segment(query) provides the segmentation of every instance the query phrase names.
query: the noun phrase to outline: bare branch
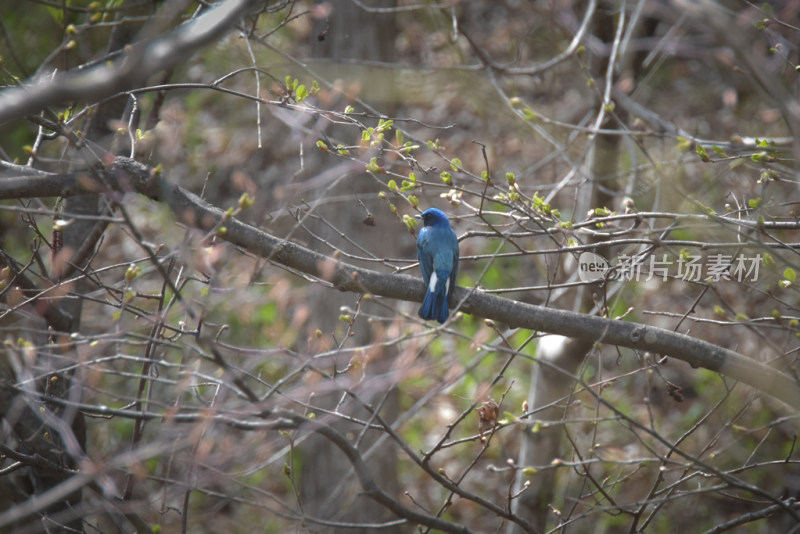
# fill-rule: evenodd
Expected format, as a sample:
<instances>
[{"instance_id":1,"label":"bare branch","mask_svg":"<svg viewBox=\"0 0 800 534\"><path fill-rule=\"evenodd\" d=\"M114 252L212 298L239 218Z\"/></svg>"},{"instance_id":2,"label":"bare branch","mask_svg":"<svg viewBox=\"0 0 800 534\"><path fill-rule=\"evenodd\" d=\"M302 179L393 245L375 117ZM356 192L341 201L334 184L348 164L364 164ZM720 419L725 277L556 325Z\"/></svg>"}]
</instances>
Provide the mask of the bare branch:
<instances>
[{"instance_id":1,"label":"bare branch","mask_svg":"<svg viewBox=\"0 0 800 534\"><path fill-rule=\"evenodd\" d=\"M562 335L588 342L600 342L669 356L685 361L695 367L703 367L746 383L795 407L800 408L800 385L780 371L728 349L689 336L652 326L533 305L458 287L450 298L453 305L466 298L460 309L467 313L505 323L510 326ZM339 290L370 294L402 300L421 302L426 289L419 279L397 274L386 274L348 264L315 252L290 241L276 237L234 218L228 218L223 210L209 204L190 192L163 179L153 179L155 174L150 168L125 158L118 158L110 174L125 180L141 194L167 203L178 220L185 224L210 232L223 223L227 230L220 237L270 261L278 263L323 280Z\"/></svg>"},{"instance_id":2,"label":"bare branch","mask_svg":"<svg viewBox=\"0 0 800 534\"><path fill-rule=\"evenodd\" d=\"M154 74L174 66L230 29L250 7L259 3L253 0L226 0L165 36L146 42L138 43L110 65L101 64L83 69L77 69L52 76L45 75L29 84L0 91L0 125L37 112L51 105L66 102L92 102L106 98L116 93L137 87Z\"/></svg>"}]
</instances>

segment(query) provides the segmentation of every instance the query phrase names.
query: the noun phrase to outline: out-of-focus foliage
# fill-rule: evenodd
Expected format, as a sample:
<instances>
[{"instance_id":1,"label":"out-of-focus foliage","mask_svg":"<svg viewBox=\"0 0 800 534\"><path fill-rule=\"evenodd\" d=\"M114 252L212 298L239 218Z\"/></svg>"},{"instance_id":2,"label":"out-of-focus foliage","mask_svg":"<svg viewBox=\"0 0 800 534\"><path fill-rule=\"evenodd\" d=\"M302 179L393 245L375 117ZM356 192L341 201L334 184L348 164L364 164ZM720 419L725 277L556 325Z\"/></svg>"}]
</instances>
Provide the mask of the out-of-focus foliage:
<instances>
[{"instance_id":1,"label":"out-of-focus foliage","mask_svg":"<svg viewBox=\"0 0 800 534\"><path fill-rule=\"evenodd\" d=\"M798 36L792 4L758 8L746 3L687 12L679 2L595 3L488 2L400 2L390 12L343 1L262 3L225 37L143 87L123 94L126 114L109 122L111 138L88 138L80 147L31 119L2 126L0 148L3 162L64 174L108 156L131 156L231 215L278 236L342 261L388 273L416 273L413 215L430 205L446 210L460 239L459 285L530 303L660 326L719 344L795 377L800 315L797 309L797 148L787 113L798 100L777 101L758 87L753 69L772 84L794 90ZM337 291L322 277L314 277L227 243L225 223L209 233L179 224L164 204L130 193L105 200L111 220L89 264L64 281L53 277L53 228L60 202L53 198L1 201L0 244L51 302L82 298L81 326L78 332L49 332L28 295L0 273L0 331L20 382L65 367L81 395L72 401L86 413L87 442L76 469L99 474L83 492L85 530L106 532L128 512L165 531L220 532L348 531L347 523L376 524L404 533L416 521L365 496L353 465L331 441L316 445L313 424L333 427L368 464L377 485L399 506L480 533L535 525L543 531L660 532L745 529L749 532L779 532L798 522L795 413L769 395L716 373L650 352L596 344L564 370L567 385L549 402L538 405L535 373L554 364L541 353L548 333L509 328L456 310L444 329L417 320L415 303ZM130 40L146 39L172 5L26 2L2 11L3 85L116 58L105 50L113 32L132 29ZM390 62L320 53L321 44L367 35L362 26L335 26L335 10L353 9L375 26L392 17L397 29L385 32L396 55ZM579 277L579 255L591 249L622 273L624 257L640 259L644 269L599 284ZM86 130L99 102L48 107L39 116L74 132ZM481 438L476 406L491 398L499 404L498 426ZM555 438L557 454L528 464L526 451ZM724 19L748 40L735 46L713 29ZM188 22L203 5L182 5L178 22ZM543 496L537 507L518 505L527 492ZM682 270L693 257L703 269L696 278ZM570 49L561 63L535 68Z\"/></svg>"}]
</instances>

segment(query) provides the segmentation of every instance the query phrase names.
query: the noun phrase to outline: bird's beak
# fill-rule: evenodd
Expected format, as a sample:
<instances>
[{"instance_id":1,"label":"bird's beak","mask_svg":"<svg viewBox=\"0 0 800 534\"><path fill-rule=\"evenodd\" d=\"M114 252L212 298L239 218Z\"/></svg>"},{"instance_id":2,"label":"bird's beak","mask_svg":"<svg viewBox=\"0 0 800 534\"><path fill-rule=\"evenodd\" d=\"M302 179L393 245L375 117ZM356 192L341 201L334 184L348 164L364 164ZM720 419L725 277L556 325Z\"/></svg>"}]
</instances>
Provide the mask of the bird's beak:
<instances>
[{"instance_id":1,"label":"bird's beak","mask_svg":"<svg viewBox=\"0 0 800 534\"><path fill-rule=\"evenodd\" d=\"M418 214L414 215L414 218L422 220L420 219L422 219L422 215L421 214Z\"/></svg>"}]
</instances>

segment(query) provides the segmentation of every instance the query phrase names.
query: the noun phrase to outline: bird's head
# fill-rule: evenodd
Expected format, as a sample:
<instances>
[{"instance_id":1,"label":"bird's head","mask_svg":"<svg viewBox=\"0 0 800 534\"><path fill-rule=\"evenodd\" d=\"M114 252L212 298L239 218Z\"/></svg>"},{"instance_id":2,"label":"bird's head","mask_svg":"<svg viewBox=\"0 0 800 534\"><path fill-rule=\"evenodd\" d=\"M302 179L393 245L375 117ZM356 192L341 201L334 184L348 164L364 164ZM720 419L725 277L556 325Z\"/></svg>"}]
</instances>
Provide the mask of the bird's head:
<instances>
[{"instance_id":1,"label":"bird's head","mask_svg":"<svg viewBox=\"0 0 800 534\"><path fill-rule=\"evenodd\" d=\"M447 215L439 209L433 208L429 208L421 214L416 215L416 218L422 219L424 227L435 226L440 226L449 227L449 221Z\"/></svg>"}]
</instances>

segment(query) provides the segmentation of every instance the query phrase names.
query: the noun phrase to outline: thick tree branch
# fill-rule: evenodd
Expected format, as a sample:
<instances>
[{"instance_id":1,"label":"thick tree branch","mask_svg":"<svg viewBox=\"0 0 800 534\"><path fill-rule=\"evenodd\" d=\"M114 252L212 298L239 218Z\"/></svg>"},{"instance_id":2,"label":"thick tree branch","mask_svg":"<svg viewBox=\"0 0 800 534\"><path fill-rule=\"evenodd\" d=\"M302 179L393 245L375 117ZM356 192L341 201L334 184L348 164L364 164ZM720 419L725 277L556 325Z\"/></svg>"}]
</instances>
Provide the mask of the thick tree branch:
<instances>
[{"instance_id":1,"label":"thick tree branch","mask_svg":"<svg viewBox=\"0 0 800 534\"><path fill-rule=\"evenodd\" d=\"M252 5L258 3L253 0L227 0L161 38L139 43L130 48L117 60L110 64L103 63L83 69L75 69L58 75L42 77L34 82L0 92L0 125L40 111L48 106L64 102L96 102L122 91L137 87L153 74L171 68L202 47L216 39L235 24Z\"/></svg>"},{"instance_id":2,"label":"thick tree branch","mask_svg":"<svg viewBox=\"0 0 800 534\"><path fill-rule=\"evenodd\" d=\"M463 312L505 323L509 326L562 335L587 342L598 342L666 355L685 361L694 367L703 367L747 384L796 408L800 408L800 383L776 369L728 349L683 334L644 324L610 319L524 303L458 287L451 297L452 306L464 300L460 308ZM349 264L280 238L233 218L227 218L224 211L211 205L183 188L169 183L147 167L127 158L117 158L114 164L104 171L107 183L124 184L123 189L136 191L153 199L166 202L180 222L210 232L222 224L227 228L219 237L256 255L328 282L337 289L421 303L426 289L420 279L404 275L383 273ZM85 173L58 176L58 184L44 185L44 181L36 188L17 190L16 198L21 198L26 191L43 197L46 193L59 194L81 188L96 190L103 187L98 180ZM10 192L1 186L7 179L0 179L0 199L9 198Z\"/></svg>"}]
</instances>

